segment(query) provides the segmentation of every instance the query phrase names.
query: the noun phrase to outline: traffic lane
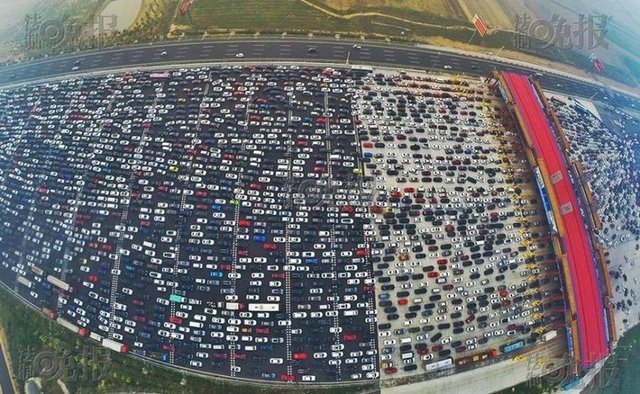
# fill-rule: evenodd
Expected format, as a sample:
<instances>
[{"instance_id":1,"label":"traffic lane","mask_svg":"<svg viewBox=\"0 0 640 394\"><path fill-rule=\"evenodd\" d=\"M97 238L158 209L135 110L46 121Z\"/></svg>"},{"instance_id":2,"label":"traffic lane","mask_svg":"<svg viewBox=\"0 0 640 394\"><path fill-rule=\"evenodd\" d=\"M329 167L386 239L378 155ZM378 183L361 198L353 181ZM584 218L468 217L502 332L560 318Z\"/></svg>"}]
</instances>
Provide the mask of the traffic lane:
<instances>
[{"instance_id":1,"label":"traffic lane","mask_svg":"<svg viewBox=\"0 0 640 394\"><path fill-rule=\"evenodd\" d=\"M201 61L216 59L236 59L235 55L241 52L248 58L275 58L303 60L326 60L346 62L345 53L350 55L350 63L365 62L386 63L397 66L408 65L440 68L446 64L452 65L452 70L476 74L485 75L492 69L497 67L509 71L532 73L536 72L528 68L473 58L475 69L471 67L468 57L455 54L445 54L424 49L395 48L378 45L366 45L360 49L353 48L351 43L276 42L268 41L259 43L248 41L225 43L193 43L157 45L141 47L115 49L103 52L80 53L66 56L61 59L49 59L32 64L11 65L0 73L0 82L15 82L26 79L60 75L71 70L76 60L81 59L78 71L89 71L84 65L89 64L94 67L103 68L123 65L122 60L128 59L127 65L137 65L160 62L188 60ZM553 76L546 74L540 78L543 87L558 89L567 93L588 96L600 93L600 87L577 81L561 76ZM317 47L317 54L309 54L308 49L312 46ZM168 51L166 56L160 56L164 50ZM618 100L623 104L626 100ZM174 50L177 45L180 49Z\"/></svg>"},{"instance_id":2,"label":"traffic lane","mask_svg":"<svg viewBox=\"0 0 640 394\"><path fill-rule=\"evenodd\" d=\"M10 375L9 368L5 361L5 357L4 350L0 346L0 392L3 394L11 394L15 393L11 380Z\"/></svg>"}]
</instances>

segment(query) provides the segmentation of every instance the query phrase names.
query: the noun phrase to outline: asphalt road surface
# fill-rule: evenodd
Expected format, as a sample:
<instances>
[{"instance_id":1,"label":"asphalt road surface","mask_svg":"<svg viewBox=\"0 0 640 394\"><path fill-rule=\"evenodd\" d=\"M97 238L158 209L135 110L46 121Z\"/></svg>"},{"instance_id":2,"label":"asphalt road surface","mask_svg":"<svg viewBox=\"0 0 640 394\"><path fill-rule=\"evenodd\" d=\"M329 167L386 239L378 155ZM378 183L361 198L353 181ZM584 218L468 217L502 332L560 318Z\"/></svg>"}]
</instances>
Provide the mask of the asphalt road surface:
<instances>
[{"instance_id":1,"label":"asphalt road surface","mask_svg":"<svg viewBox=\"0 0 640 394\"><path fill-rule=\"evenodd\" d=\"M231 60L251 62L258 61L277 60L348 62L352 64L369 64L416 68L423 68L443 71L445 65L452 67L447 71L481 75L487 75L491 69L498 67L502 70L531 74L537 71L528 68L462 55L440 52L436 50L400 45L377 43L361 44L359 49L353 47L353 42L345 41L329 41L274 39L239 40L229 39L222 41L192 41L150 44L87 51L57 56L35 61L11 65L0 68L0 85L32 80L78 72L134 66L188 62L210 62ZM602 99L607 96L612 104L620 106L629 106L633 99L611 92L606 92L599 86L561 76L544 73L540 80L544 88L578 96ZM312 54L308 51L310 47L316 48ZM244 54L243 58L235 57L240 53ZM77 71L72 69L78 67Z\"/></svg>"},{"instance_id":2,"label":"asphalt road surface","mask_svg":"<svg viewBox=\"0 0 640 394\"><path fill-rule=\"evenodd\" d=\"M10 378L8 367L5 361L5 356L3 352L2 348L0 348L0 394L12 394L14 393L12 385Z\"/></svg>"}]
</instances>

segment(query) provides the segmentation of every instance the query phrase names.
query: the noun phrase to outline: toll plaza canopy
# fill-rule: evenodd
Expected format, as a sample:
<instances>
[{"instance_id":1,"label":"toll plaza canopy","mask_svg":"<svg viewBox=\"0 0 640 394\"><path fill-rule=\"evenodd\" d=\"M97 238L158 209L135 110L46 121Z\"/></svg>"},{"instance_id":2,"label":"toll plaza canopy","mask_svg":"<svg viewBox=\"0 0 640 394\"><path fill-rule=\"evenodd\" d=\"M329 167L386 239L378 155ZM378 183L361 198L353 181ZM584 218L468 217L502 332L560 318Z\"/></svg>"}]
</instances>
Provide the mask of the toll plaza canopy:
<instances>
[{"instance_id":1,"label":"toll plaza canopy","mask_svg":"<svg viewBox=\"0 0 640 394\"><path fill-rule=\"evenodd\" d=\"M558 233L567 258L574 296L580 348L580 359L582 367L588 368L609 354L607 342L604 312L597 272L589 238L572 183L569 177L566 163L537 93L527 76L503 71L502 76L507 85L502 88L508 90L515 103L515 111L518 111L523 132L527 134L536 157L544 163L547 170L543 176L552 186L555 198L551 203L556 205L554 211L560 214L554 220L561 221L563 230Z\"/></svg>"}]
</instances>

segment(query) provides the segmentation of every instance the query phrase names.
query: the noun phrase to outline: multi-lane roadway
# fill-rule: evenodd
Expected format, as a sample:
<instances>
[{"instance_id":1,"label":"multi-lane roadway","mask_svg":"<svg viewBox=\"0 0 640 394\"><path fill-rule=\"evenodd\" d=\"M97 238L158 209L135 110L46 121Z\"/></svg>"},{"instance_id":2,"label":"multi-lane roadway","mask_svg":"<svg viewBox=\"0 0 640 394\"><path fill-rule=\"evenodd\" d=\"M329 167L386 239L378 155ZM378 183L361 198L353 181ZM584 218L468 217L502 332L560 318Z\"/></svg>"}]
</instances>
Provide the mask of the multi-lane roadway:
<instances>
[{"instance_id":1,"label":"multi-lane roadway","mask_svg":"<svg viewBox=\"0 0 640 394\"><path fill-rule=\"evenodd\" d=\"M502 70L531 74L539 71L509 63L503 63L484 58L405 45L378 43L359 43L360 48L354 48L354 43L342 40L328 41L305 39L274 39L230 39L218 41L191 41L154 43L71 53L39 60L0 67L0 86L9 84L78 72L134 66L188 62L244 61L248 62L263 61L323 61L356 64L368 64L440 70L447 66L452 67L448 71L482 75L487 75L491 69L498 67ZM555 74L544 73L539 79L545 88L585 97L593 97L602 99L606 96L617 105L630 105L632 99L604 91L601 86ZM315 50L309 51L312 46Z\"/></svg>"}]
</instances>

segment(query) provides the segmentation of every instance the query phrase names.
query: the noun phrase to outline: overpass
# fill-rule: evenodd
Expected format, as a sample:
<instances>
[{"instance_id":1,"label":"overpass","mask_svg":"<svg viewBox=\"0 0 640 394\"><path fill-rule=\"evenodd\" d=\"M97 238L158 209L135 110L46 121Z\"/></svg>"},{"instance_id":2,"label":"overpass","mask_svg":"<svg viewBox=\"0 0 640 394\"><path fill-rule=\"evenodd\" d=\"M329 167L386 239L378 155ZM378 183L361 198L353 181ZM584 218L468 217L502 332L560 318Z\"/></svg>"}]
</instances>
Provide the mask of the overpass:
<instances>
[{"instance_id":1,"label":"overpass","mask_svg":"<svg viewBox=\"0 0 640 394\"><path fill-rule=\"evenodd\" d=\"M572 372L578 373L579 368L589 368L609 354L610 350L612 318L607 300L600 290L605 289L605 295L609 296L608 278L599 271L598 263L603 264L594 251L599 249L586 226L576 188L584 186L579 183L575 186L570 174L577 174L566 153L568 141L561 130L553 130L559 128L557 118L548 105L541 89L525 75L509 72L494 71L491 76L495 83L493 87L499 90L518 124L526 143L525 152L538 177L539 188L547 193L550 207L546 207L551 229L556 233L552 241L561 265L569 314L568 318L569 348L573 356ZM582 203L588 205L590 191L585 188L580 196L588 196ZM595 228L591 209L589 204L589 223ZM609 325L606 316L611 320Z\"/></svg>"}]
</instances>

